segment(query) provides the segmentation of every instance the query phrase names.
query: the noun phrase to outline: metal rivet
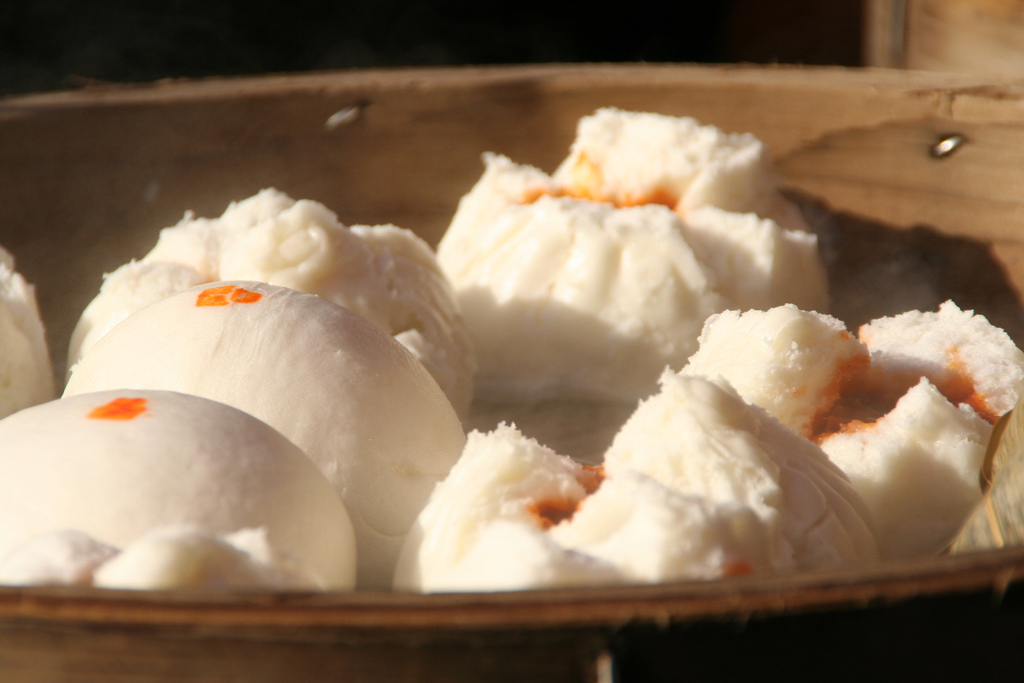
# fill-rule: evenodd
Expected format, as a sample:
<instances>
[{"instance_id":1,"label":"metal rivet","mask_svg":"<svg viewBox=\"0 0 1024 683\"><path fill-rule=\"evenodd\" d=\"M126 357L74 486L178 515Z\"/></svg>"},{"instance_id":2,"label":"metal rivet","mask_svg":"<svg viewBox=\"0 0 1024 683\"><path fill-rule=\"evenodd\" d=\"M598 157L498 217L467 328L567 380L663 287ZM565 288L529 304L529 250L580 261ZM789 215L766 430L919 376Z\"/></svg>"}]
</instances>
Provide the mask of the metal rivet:
<instances>
[{"instance_id":1,"label":"metal rivet","mask_svg":"<svg viewBox=\"0 0 1024 683\"><path fill-rule=\"evenodd\" d=\"M362 107L358 105L354 105L341 109L330 116L325 123L326 130L333 130L337 128L354 122L360 115Z\"/></svg>"},{"instance_id":2,"label":"metal rivet","mask_svg":"<svg viewBox=\"0 0 1024 683\"><path fill-rule=\"evenodd\" d=\"M965 143L965 137L960 134L949 134L941 137L930 149L930 155L934 158L940 159L950 156Z\"/></svg>"}]
</instances>

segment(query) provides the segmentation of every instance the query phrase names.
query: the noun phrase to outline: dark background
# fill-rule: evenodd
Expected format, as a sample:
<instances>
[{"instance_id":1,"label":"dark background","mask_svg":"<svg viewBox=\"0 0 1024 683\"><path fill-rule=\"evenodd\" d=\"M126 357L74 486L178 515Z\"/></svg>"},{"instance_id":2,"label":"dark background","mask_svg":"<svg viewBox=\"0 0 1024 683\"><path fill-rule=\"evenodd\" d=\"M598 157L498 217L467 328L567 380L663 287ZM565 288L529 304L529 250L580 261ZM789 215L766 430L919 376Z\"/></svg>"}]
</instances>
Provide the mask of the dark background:
<instances>
[{"instance_id":1,"label":"dark background","mask_svg":"<svg viewBox=\"0 0 1024 683\"><path fill-rule=\"evenodd\" d=\"M861 0L704 0L686 1L628 0L608 8L594 3L563 4L533 0L508 3L467 0L364 0L356 2L240 0L188 0L136 3L107 0L0 0L0 95L74 88L98 82L147 82L159 79L285 73L364 67L565 62L612 62L785 63L859 65L861 57Z\"/></svg>"}]
</instances>

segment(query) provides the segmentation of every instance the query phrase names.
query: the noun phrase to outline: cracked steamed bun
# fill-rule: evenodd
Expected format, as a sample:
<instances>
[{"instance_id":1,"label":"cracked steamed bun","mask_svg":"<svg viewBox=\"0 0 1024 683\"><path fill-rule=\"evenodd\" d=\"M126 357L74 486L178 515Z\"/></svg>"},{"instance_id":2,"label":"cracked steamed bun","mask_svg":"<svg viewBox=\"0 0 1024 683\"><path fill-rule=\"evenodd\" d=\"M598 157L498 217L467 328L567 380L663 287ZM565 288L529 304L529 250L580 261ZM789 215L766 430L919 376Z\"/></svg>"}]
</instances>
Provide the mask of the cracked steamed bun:
<instances>
[{"instance_id":1,"label":"cracked steamed bun","mask_svg":"<svg viewBox=\"0 0 1024 683\"><path fill-rule=\"evenodd\" d=\"M452 285L478 351L477 389L481 396L498 400L527 401L539 398L579 398L633 402L656 391L659 374L666 365L678 370L696 349L700 328L709 314L733 308L760 308L791 302L807 309L826 311L829 305L827 278L816 240L797 208L781 196L764 145L751 135L730 135L690 119L605 109L581 120L570 154L552 176L497 154L484 154L485 173L461 201L438 246L437 259Z\"/></svg>"},{"instance_id":2,"label":"cracked steamed bun","mask_svg":"<svg viewBox=\"0 0 1024 683\"><path fill-rule=\"evenodd\" d=\"M979 473L994 422L1015 405L1024 382L1024 356L1005 332L972 311L963 311L950 300L934 311L912 311L863 324L854 339L839 321L788 305L765 311L727 312L709 319L701 338L701 347L682 371L686 374L722 377L733 384L745 399L760 406L803 436L814 440L848 476L872 514L882 558L922 556L941 552L981 497Z\"/></svg>"},{"instance_id":3,"label":"cracked steamed bun","mask_svg":"<svg viewBox=\"0 0 1024 683\"><path fill-rule=\"evenodd\" d=\"M197 287L159 301L129 316L101 339L73 370L65 395L118 387L173 390L199 395L237 407L272 425L301 448L324 473L344 502L356 531L360 587L388 587L401 542L436 483L443 479L461 451L465 435L458 417L444 393L419 361L395 339L361 317L318 296L259 282L229 282Z\"/></svg>"},{"instance_id":4,"label":"cracked steamed bun","mask_svg":"<svg viewBox=\"0 0 1024 683\"><path fill-rule=\"evenodd\" d=\"M634 470L606 479L598 468L586 467L524 436L513 426L503 424L489 432L471 432L463 455L446 480L438 486L407 539L395 576L395 589L423 592L538 589L592 585L632 584L715 578L770 570L767 527L750 509L678 493Z\"/></svg>"},{"instance_id":5,"label":"cracked steamed bun","mask_svg":"<svg viewBox=\"0 0 1024 683\"><path fill-rule=\"evenodd\" d=\"M946 301L935 311L912 311L871 321L859 329L858 337L871 352L871 366L862 381L868 392L882 399L868 418L847 421L821 438L822 447L849 475L875 513L883 557L911 557L939 553L949 544L972 509L981 501L979 475L994 423L1017 403L1024 381L1024 354L1005 332L974 311L960 309L953 301Z\"/></svg>"},{"instance_id":6,"label":"cracked steamed bun","mask_svg":"<svg viewBox=\"0 0 1024 683\"><path fill-rule=\"evenodd\" d=\"M586 467L521 434L514 426L502 425L490 432L470 432L462 458L434 491L406 541L395 571L394 589L427 592L532 589L719 579L735 575L849 567L879 559L869 512L847 477L815 446L741 398L727 384L665 372L660 392L643 401L609 446L603 467Z\"/></svg>"},{"instance_id":7,"label":"cracked steamed bun","mask_svg":"<svg viewBox=\"0 0 1024 683\"><path fill-rule=\"evenodd\" d=\"M423 592L527 589L615 583L618 572L606 563L564 550L543 532L546 505L572 511L598 481L591 470L521 435L514 427L502 425L492 432L470 432L463 454L446 479L436 488L409 534L396 569L394 588Z\"/></svg>"},{"instance_id":8,"label":"cracked steamed bun","mask_svg":"<svg viewBox=\"0 0 1024 683\"><path fill-rule=\"evenodd\" d=\"M188 525L207 534L225 534L248 528L265 528L269 540L308 569L322 588L351 589L355 582L355 542L351 523L342 502L325 478L296 446L269 426L233 407L195 396L173 392L119 389L68 397L27 408L0 421L0 466L5 474L0 480L0 558L33 539L45 537L22 556L28 565L47 566L67 560L66 568L51 571L51 576L82 574L106 552L105 546L127 547L155 528L170 525ZM78 536L59 536L64 530L75 530L97 541L93 545Z\"/></svg>"},{"instance_id":9,"label":"cracked steamed bun","mask_svg":"<svg viewBox=\"0 0 1024 683\"><path fill-rule=\"evenodd\" d=\"M661 392L643 401L607 450L603 467L587 467L558 454L506 424L488 433L471 432L460 460L433 493L406 540L395 574L395 589L421 592L531 589L570 586L652 583L839 568L867 564L879 558L869 510L846 477L815 444L798 436L761 409L744 402L728 384L664 372Z\"/></svg>"},{"instance_id":10,"label":"cracked steamed bun","mask_svg":"<svg viewBox=\"0 0 1024 683\"><path fill-rule=\"evenodd\" d=\"M816 444L795 434L763 409L745 402L727 382L667 372L662 375L660 392L642 402L617 434L605 455L604 469L609 479L624 471L638 471L674 490L722 504L738 504L749 508L768 526L769 552L775 571L829 569L866 563L878 559L878 550L870 512L846 476Z\"/></svg>"},{"instance_id":11,"label":"cracked steamed bun","mask_svg":"<svg viewBox=\"0 0 1024 683\"><path fill-rule=\"evenodd\" d=\"M986 317L969 310L962 310L952 301L945 301L934 311L909 311L898 315L876 319L858 329L858 338L871 350L871 365L873 371L912 386L920 376L926 377L954 402L970 404L978 414L993 422L1015 406L1024 382L1024 355L1005 331L990 323Z\"/></svg>"}]
</instances>

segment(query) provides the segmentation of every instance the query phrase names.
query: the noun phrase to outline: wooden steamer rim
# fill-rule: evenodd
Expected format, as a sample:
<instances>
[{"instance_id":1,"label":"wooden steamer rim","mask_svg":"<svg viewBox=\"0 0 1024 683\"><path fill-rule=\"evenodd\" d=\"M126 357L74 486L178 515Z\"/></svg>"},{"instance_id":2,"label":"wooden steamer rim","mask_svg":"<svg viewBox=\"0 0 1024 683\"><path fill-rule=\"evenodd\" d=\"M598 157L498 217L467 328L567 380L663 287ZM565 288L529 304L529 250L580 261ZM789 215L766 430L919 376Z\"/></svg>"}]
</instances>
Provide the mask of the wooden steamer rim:
<instances>
[{"instance_id":1,"label":"wooden steamer rim","mask_svg":"<svg viewBox=\"0 0 1024 683\"><path fill-rule=\"evenodd\" d=\"M149 248L158 229L177 221L185 209L216 216L227 203L269 186L328 205L345 224L392 222L436 242L462 193L480 176L480 154L490 149L550 171L567 149L577 119L603 105L694 117L728 131L750 131L766 142L785 188L842 214L898 232L926 225L937 236L965 237L986 246L1019 308L1024 287L1024 82L953 74L838 68L654 65L551 66L377 70L96 87L78 91L0 98L0 242L16 255L19 268L37 287L55 358L61 359L74 320L98 286L100 276ZM165 630L174 643L251 642L255 648L276 644L373 643L373 661L439 638L453 639L453 657L484 651L506 664L508 637L530 648L554 636L564 648L588 657L634 625L666 626L707 621L773 620L794 614L819 613L838 621L873 607L959 594L986 595L992 605L1024 577L1024 548L1010 548L839 572L637 587L465 595L144 593L87 589L0 587L0 671L21 674L4 680L50 680L11 654L20 647L61 658L60 649L76 638L113 629L104 653L129 653L142 640L157 638L147 656L159 659ZM84 645L60 661L82 661Z\"/></svg>"},{"instance_id":2,"label":"wooden steamer rim","mask_svg":"<svg viewBox=\"0 0 1024 683\"><path fill-rule=\"evenodd\" d=\"M646 586L571 589L498 593L461 593L422 595L381 592L328 593L232 593L209 591L139 591L57 587L0 587L0 622L24 621L85 624L118 623L129 625L200 625L214 629L331 629L392 630L445 629L450 631L606 627L643 623L664 624L676 620L742 619L771 616L800 611L841 610L877 606L906 599L952 592L990 592L997 599L1011 584L1024 578L1024 547L923 560L892 562L868 569L768 577L750 577Z\"/></svg>"}]
</instances>

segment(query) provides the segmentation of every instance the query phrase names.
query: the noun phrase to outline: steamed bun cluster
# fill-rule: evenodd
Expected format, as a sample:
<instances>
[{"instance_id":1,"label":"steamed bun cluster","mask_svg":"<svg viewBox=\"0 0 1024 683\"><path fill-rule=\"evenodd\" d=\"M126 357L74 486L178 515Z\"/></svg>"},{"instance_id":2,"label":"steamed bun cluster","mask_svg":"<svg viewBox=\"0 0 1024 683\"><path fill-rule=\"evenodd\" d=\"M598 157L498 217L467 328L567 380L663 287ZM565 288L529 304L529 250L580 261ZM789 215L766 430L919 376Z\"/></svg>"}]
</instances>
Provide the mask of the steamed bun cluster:
<instances>
[{"instance_id":1,"label":"steamed bun cluster","mask_svg":"<svg viewBox=\"0 0 1024 683\"><path fill-rule=\"evenodd\" d=\"M162 230L154 248L139 261L133 261L106 275L99 293L84 311L70 341L68 367L72 368L114 325L145 305L201 284L231 280L255 280L311 293L355 312L395 337L423 363L461 415L465 413L471 402L476 365L474 349L450 287L437 264L433 250L411 231L389 225L345 227L326 206L311 200L295 200L278 190L266 189L251 197L231 204L219 218L198 218L188 212L179 224Z\"/></svg>"},{"instance_id":2,"label":"steamed bun cluster","mask_svg":"<svg viewBox=\"0 0 1024 683\"><path fill-rule=\"evenodd\" d=\"M264 283L242 281L202 285L157 301L129 316L98 341L74 368L65 390L65 397L113 389L166 390L197 395L233 406L263 420L297 445L322 472L346 506L356 534L359 587L388 586L401 542L434 485L444 477L460 453L466 436L451 403L421 363L390 335L352 311L312 294Z\"/></svg>"},{"instance_id":3,"label":"steamed bun cluster","mask_svg":"<svg viewBox=\"0 0 1024 683\"><path fill-rule=\"evenodd\" d=\"M129 587L233 586L250 587L380 588L389 586L401 542L434 485L444 477L461 451L466 436L452 403L420 358L397 338L364 317L321 296L257 281L219 281L172 292L187 281L171 279L174 284L97 338L71 371L62 399L14 413L0 423L4 476L0 488L0 580L34 583L56 582ZM315 488L281 503L273 496L288 490L290 474L275 471L249 476L249 470L281 456L263 454L287 447L289 459L302 463ZM154 293L123 277L140 261L108 280L130 292ZM112 395L116 410L97 418L88 402ZM316 532L317 555L309 562L295 545ZM284 528L258 516L280 514L290 515ZM161 261L146 273L164 273L181 268Z\"/></svg>"},{"instance_id":4,"label":"steamed bun cluster","mask_svg":"<svg viewBox=\"0 0 1024 683\"><path fill-rule=\"evenodd\" d=\"M587 468L521 435L514 427L504 425L489 433L471 432L462 457L431 497L407 539L395 576L395 588L420 591L499 590L604 584L649 583L856 566L877 559L878 553L869 513L847 478L815 444L797 435L762 410L744 402L726 383L664 372L660 392L643 401L612 442L602 468Z\"/></svg>"},{"instance_id":5,"label":"steamed bun cluster","mask_svg":"<svg viewBox=\"0 0 1024 683\"><path fill-rule=\"evenodd\" d=\"M977 476L993 423L1016 404L1024 378L1024 353L986 320L947 301L935 312L912 312L867 323L855 336L828 312L828 292L817 243L797 208L780 194L765 146L751 135L731 135L689 119L608 109L581 119L568 156L552 175L488 153L482 178L462 200L436 254L411 232L392 226L343 226L325 206L268 189L232 205L215 220L187 216L163 232L151 252L109 274L72 334L65 395L55 400L48 352L32 290L0 249L0 583L86 585L123 588L394 589L430 592L649 583L834 569L939 552L980 497ZM479 400L595 399L637 405L596 466L582 465L505 423L489 431L463 431L474 397Z\"/></svg>"},{"instance_id":6,"label":"steamed bun cluster","mask_svg":"<svg viewBox=\"0 0 1024 683\"><path fill-rule=\"evenodd\" d=\"M126 516L135 522L132 534L111 534L106 527L91 529L87 513L78 525L68 516L62 529L58 502L40 499L41 515L30 506L41 473L15 466L5 472L5 485L11 489L5 525L18 538L0 539L7 577L59 576L59 557L66 561L64 576L101 585L126 585L131 574L139 587L214 584L380 588L389 586L400 544L434 484L446 475L466 439L460 420L472 400L475 354L452 292L428 245L409 231L388 225L344 227L325 206L270 189L230 206L219 219L202 219L189 214L177 225L163 230L152 252L106 276L98 296L85 309L70 341L69 374L64 396L47 418L57 432L77 436L83 429L67 411L68 400L107 391L172 392L209 399L243 412L285 441L317 472L344 516L350 545L338 567L350 566L344 582L333 576L313 579L277 559L283 535L279 530L261 538L261 527L241 519L212 529L191 520L149 518L129 512L139 501L118 489L134 484L104 462L102 449L82 455L80 463L97 477L77 480L100 497L71 495L76 480L57 477L71 509L83 506ZM0 255L0 282L5 296L0 341L8 346L10 412L54 398L52 369L32 293L5 252ZM216 494L217 477L181 483L226 514L239 505L239 514L260 503L257 496ZM131 423L164 446L153 455L181 449L188 455L204 435L177 437L147 413ZM298 507L303 523L332 533L332 524ZM32 427L21 412L11 417L11 433ZM102 567L93 565L104 547L118 553ZM15 439L4 445L4 456L18 459ZM180 456L174 460L202 475L202 468Z\"/></svg>"},{"instance_id":7,"label":"steamed bun cluster","mask_svg":"<svg viewBox=\"0 0 1024 683\"><path fill-rule=\"evenodd\" d=\"M764 308L790 301L810 310L828 309L827 282L815 240L796 207L780 195L765 146L752 135L730 135L690 119L603 109L581 120L569 155L552 176L499 155L485 155L485 174L462 200L438 248L438 262L453 284L462 312L477 344L479 390L487 396L528 400L553 396L633 401L654 391L664 366L680 368L694 350L703 321L712 313L732 308Z\"/></svg>"},{"instance_id":8,"label":"steamed bun cluster","mask_svg":"<svg viewBox=\"0 0 1024 683\"><path fill-rule=\"evenodd\" d=\"M946 302L933 312L914 311L868 322L855 337L836 318L789 304L765 310L725 311L706 320L698 349L678 373L665 369L659 392L642 401L606 450L601 467L585 467L503 425L490 433L471 432L463 456L429 500L407 539L395 576L395 588L420 591L497 590L718 578L747 573L777 573L849 567L883 558L921 557L941 553L981 498L979 474L994 421L1014 407L1024 384L1024 352L985 318Z\"/></svg>"}]
</instances>

